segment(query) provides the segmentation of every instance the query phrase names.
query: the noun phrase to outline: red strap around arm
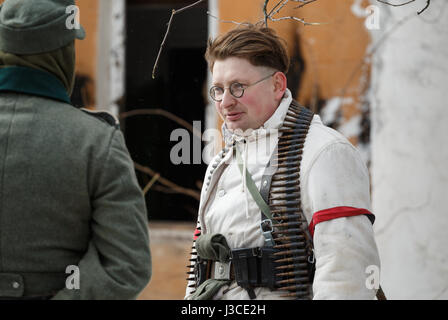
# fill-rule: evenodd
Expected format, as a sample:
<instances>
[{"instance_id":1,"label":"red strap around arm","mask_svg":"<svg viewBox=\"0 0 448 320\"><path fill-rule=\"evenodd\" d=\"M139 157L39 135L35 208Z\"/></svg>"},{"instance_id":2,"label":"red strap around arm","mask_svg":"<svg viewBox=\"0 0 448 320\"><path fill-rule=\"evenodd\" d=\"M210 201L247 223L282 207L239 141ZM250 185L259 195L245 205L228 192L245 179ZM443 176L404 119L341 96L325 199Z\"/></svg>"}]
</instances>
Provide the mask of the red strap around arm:
<instances>
[{"instance_id":1,"label":"red strap around arm","mask_svg":"<svg viewBox=\"0 0 448 320\"><path fill-rule=\"evenodd\" d=\"M334 219L343 217L347 217L361 215L366 215L373 224L375 217L371 212L367 210L362 208L358 208L341 206L342 207L336 207L323 210L315 212L309 225L309 230L312 238L314 234L314 228L318 223Z\"/></svg>"},{"instance_id":2,"label":"red strap around arm","mask_svg":"<svg viewBox=\"0 0 448 320\"><path fill-rule=\"evenodd\" d=\"M194 234L193 240L195 240L201 235L201 231L197 228L196 227Z\"/></svg>"}]
</instances>

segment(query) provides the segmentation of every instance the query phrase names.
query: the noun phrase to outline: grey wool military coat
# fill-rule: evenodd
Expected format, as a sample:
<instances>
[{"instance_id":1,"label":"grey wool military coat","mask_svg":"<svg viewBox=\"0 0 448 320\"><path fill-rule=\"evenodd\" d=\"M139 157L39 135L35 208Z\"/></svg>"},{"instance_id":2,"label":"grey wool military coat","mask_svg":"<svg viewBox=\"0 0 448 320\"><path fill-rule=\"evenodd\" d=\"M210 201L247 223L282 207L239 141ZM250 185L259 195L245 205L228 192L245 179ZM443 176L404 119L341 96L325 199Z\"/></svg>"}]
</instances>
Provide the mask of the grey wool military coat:
<instances>
[{"instance_id":1,"label":"grey wool military coat","mask_svg":"<svg viewBox=\"0 0 448 320\"><path fill-rule=\"evenodd\" d=\"M56 299L134 299L149 281L151 274L151 260L147 224L147 214L143 195L136 180L133 164L127 151L122 133L119 129L96 116L88 114L70 105L66 91L58 79L46 72L22 67L9 67L0 69L0 298L49 297Z\"/></svg>"}]
</instances>

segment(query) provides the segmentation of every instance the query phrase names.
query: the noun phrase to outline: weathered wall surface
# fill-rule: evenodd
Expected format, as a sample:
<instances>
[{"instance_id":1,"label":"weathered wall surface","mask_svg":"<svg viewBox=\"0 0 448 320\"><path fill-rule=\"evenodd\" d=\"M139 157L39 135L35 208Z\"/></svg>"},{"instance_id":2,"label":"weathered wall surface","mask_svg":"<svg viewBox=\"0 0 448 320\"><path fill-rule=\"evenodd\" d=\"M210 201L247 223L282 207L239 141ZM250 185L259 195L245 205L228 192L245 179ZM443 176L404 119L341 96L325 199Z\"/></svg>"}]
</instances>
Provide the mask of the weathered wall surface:
<instances>
[{"instance_id":1,"label":"weathered wall surface","mask_svg":"<svg viewBox=\"0 0 448 320\"><path fill-rule=\"evenodd\" d=\"M98 24L99 4L98 0L77 0L76 3L79 7L80 19L81 24L86 32L86 38L83 40L76 40L76 73L89 77L91 81L86 87L89 99L87 107L90 108L95 108L95 94L97 85L96 80L97 75L96 68L97 45L98 29Z\"/></svg>"},{"instance_id":2,"label":"weathered wall surface","mask_svg":"<svg viewBox=\"0 0 448 320\"><path fill-rule=\"evenodd\" d=\"M446 1L433 1L427 10L418 17L415 13L424 7L426 1L417 1L407 6L397 7L381 6L375 0L371 3L380 6L380 29L371 32L375 44L387 35L386 39L374 56L371 97L372 107L372 193L373 209L377 217L375 229L382 265L381 281L385 292L391 299L448 299L448 251L447 247L448 213L446 206L448 183L448 172L446 168L448 161L448 109L446 105L446 95L448 79L448 5Z\"/></svg>"}]
</instances>

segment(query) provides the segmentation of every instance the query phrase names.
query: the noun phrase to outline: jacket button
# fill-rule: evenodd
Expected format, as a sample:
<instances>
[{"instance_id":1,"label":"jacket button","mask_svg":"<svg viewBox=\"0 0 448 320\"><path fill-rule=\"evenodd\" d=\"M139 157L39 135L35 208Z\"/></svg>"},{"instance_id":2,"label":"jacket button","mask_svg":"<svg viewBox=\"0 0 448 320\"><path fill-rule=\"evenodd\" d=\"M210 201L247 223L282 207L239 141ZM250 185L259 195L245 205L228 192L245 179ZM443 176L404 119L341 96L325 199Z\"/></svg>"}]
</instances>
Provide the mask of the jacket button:
<instances>
[{"instance_id":1,"label":"jacket button","mask_svg":"<svg viewBox=\"0 0 448 320\"><path fill-rule=\"evenodd\" d=\"M219 189L218 195L219 197L223 197L226 193L225 190L221 189L220 191Z\"/></svg>"}]
</instances>

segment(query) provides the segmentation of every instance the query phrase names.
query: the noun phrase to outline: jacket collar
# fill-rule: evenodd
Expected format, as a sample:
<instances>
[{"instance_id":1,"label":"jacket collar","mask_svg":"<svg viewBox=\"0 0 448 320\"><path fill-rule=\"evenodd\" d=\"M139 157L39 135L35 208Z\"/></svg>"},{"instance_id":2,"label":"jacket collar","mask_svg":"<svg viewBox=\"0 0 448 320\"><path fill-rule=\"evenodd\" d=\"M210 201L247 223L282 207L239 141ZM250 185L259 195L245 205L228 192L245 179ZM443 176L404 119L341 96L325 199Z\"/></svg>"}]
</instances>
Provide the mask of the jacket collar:
<instances>
[{"instance_id":1,"label":"jacket collar","mask_svg":"<svg viewBox=\"0 0 448 320\"><path fill-rule=\"evenodd\" d=\"M14 92L40 96L64 102L71 104L70 99L64 86L58 78L50 73L43 71L37 69L19 66L9 66L0 69L0 92Z\"/></svg>"}]
</instances>

